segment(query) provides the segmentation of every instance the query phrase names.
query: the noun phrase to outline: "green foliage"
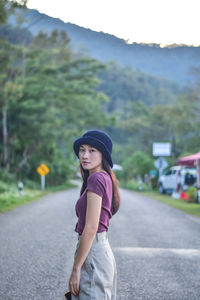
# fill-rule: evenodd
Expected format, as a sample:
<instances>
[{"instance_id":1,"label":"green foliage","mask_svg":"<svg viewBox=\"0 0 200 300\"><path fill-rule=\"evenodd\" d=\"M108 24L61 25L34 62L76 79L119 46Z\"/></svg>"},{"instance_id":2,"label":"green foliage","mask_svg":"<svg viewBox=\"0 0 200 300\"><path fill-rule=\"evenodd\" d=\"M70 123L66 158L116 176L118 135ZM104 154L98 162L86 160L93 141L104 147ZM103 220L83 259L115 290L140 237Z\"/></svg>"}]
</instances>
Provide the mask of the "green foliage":
<instances>
[{"instance_id":1,"label":"green foliage","mask_svg":"<svg viewBox=\"0 0 200 300\"><path fill-rule=\"evenodd\" d=\"M4 169L0 169L0 180L1 180L7 183L8 184L12 183L16 181L16 179L14 175L15 174L12 174Z\"/></svg>"},{"instance_id":2,"label":"green foliage","mask_svg":"<svg viewBox=\"0 0 200 300\"><path fill-rule=\"evenodd\" d=\"M41 189L41 184L38 179L38 182L36 181L31 180L27 178L23 178L23 185L25 189L37 190Z\"/></svg>"},{"instance_id":3,"label":"green foliage","mask_svg":"<svg viewBox=\"0 0 200 300\"><path fill-rule=\"evenodd\" d=\"M192 202L194 203L197 202L197 191L196 187L192 186L190 186L187 191L186 194L189 196L189 200L187 201Z\"/></svg>"},{"instance_id":4,"label":"green foliage","mask_svg":"<svg viewBox=\"0 0 200 300\"><path fill-rule=\"evenodd\" d=\"M0 24L0 37L3 38L7 39L7 41L15 45L23 44L26 45L30 44L30 43L32 39L32 35L28 29L24 28L17 27L15 28L10 25L6 24L2 24L1 26Z\"/></svg>"},{"instance_id":5,"label":"green foliage","mask_svg":"<svg viewBox=\"0 0 200 300\"><path fill-rule=\"evenodd\" d=\"M1 193L0 191L0 212L4 212L5 211L10 210L18 206L23 205L32 201L39 199L50 192L54 192L64 190L75 187L75 185L68 182L63 184L63 185L58 186L50 187L42 191L40 186L36 186L32 185L34 183L29 182L30 186L30 189L27 185L27 181L24 190L23 195L20 195L20 194L17 188L17 185L7 186L6 191ZM4 186L6 187L6 185L4 182ZM0 183L1 184L1 180ZM1 185L0 186L1 189Z\"/></svg>"},{"instance_id":6,"label":"green foliage","mask_svg":"<svg viewBox=\"0 0 200 300\"><path fill-rule=\"evenodd\" d=\"M6 1L4 0L0 0L0 23L5 23L7 15L6 12L6 7L5 9Z\"/></svg>"},{"instance_id":7,"label":"green foliage","mask_svg":"<svg viewBox=\"0 0 200 300\"><path fill-rule=\"evenodd\" d=\"M50 168L50 172L46 177L46 181L48 186L54 186L62 184L63 182L67 182L72 176L73 170L71 167L72 166L72 162L69 159L67 160L63 153L57 148L54 152L54 156L52 160L48 162L49 161L46 161L46 165Z\"/></svg>"},{"instance_id":8,"label":"green foliage","mask_svg":"<svg viewBox=\"0 0 200 300\"><path fill-rule=\"evenodd\" d=\"M107 101L107 97L101 92L96 91L96 87L99 82L96 77L97 72L103 67L101 64L93 59L83 57L75 59L69 47L69 39L65 32L54 31L50 36L40 33L28 47L22 47L12 45L6 41L1 40L2 47L0 53L2 72L0 76L1 103L3 108L6 112L7 117L6 121L7 125L0 124L0 133L7 131L8 135L4 137L4 144L0 144L0 149L4 154L8 152L8 160L5 165L3 160L0 161L0 165L7 168L19 178L38 180L38 175L36 169L40 162L45 162L51 171L48 175L48 185L57 185L67 181L70 177L72 166L74 162L73 155L72 143L76 135L78 135L84 130L93 127L102 127L110 123L110 119L101 108L102 104Z\"/></svg>"},{"instance_id":9,"label":"green foliage","mask_svg":"<svg viewBox=\"0 0 200 300\"><path fill-rule=\"evenodd\" d=\"M28 0L0 0L0 23L5 23L7 19L8 12L14 8L17 7L26 7L27 1Z\"/></svg>"},{"instance_id":10,"label":"green foliage","mask_svg":"<svg viewBox=\"0 0 200 300\"><path fill-rule=\"evenodd\" d=\"M122 165L123 165L123 174L125 179L128 180L132 179L134 175L135 176L139 175L143 177L144 177L144 175L149 173L149 170L153 168L153 160L146 154L142 152L138 151L136 151L130 156L125 159Z\"/></svg>"},{"instance_id":11,"label":"green foliage","mask_svg":"<svg viewBox=\"0 0 200 300\"><path fill-rule=\"evenodd\" d=\"M149 188L145 183L140 184L139 182L135 180L133 180L126 182L122 182L122 184L119 184L123 187L127 189L136 191L140 191L142 192L151 190L150 186Z\"/></svg>"},{"instance_id":12,"label":"green foliage","mask_svg":"<svg viewBox=\"0 0 200 300\"><path fill-rule=\"evenodd\" d=\"M105 70L99 71L99 78L101 79L101 83L98 89L104 92L110 99L109 103L107 105L107 110L110 112L116 112L123 110L126 105L130 102L132 103L141 100L145 105L150 106L158 104L172 103L174 97L179 91L178 85L171 83L166 80L163 80L157 77L152 76L133 69L130 67L122 67L115 62L110 62Z\"/></svg>"},{"instance_id":13,"label":"green foliage","mask_svg":"<svg viewBox=\"0 0 200 300\"><path fill-rule=\"evenodd\" d=\"M0 195L0 212L6 211L14 208L15 207L22 205L29 202L40 198L46 194L47 194L47 191L36 190L32 191L34 190L25 189L23 195L20 195L18 190L16 185L16 187L13 186L13 188L6 189L8 190Z\"/></svg>"},{"instance_id":14,"label":"green foliage","mask_svg":"<svg viewBox=\"0 0 200 300\"><path fill-rule=\"evenodd\" d=\"M151 154L152 146L154 142L172 142L172 159L175 164L178 156L185 152L189 152L194 153L199 151L200 143L200 121L199 117L200 113L200 100L198 96L198 92L196 90L191 91L184 95L179 96L175 98L173 103L162 105L155 105L150 109L141 102L130 103L121 114L122 118L120 125L124 131L124 135L127 136L127 141L131 141L132 145L136 145L136 150L141 150Z\"/></svg>"},{"instance_id":15,"label":"green foliage","mask_svg":"<svg viewBox=\"0 0 200 300\"><path fill-rule=\"evenodd\" d=\"M153 190L157 190L158 188L158 177L152 177L150 181L151 183L152 188Z\"/></svg>"},{"instance_id":16,"label":"green foliage","mask_svg":"<svg viewBox=\"0 0 200 300\"><path fill-rule=\"evenodd\" d=\"M0 193L2 193L8 191L8 186L9 185L5 184L5 182L0 180Z\"/></svg>"}]
</instances>

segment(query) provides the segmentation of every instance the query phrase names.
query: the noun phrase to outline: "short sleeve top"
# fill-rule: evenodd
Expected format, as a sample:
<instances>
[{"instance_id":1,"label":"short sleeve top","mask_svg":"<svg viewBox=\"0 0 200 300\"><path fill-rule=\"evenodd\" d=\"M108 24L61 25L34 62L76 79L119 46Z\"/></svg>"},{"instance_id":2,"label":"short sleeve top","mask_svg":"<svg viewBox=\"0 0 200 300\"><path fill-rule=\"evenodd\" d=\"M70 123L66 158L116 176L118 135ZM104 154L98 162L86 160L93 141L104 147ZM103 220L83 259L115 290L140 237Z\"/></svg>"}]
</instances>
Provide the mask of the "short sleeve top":
<instances>
[{"instance_id":1,"label":"short sleeve top","mask_svg":"<svg viewBox=\"0 0 200 300\"><path fill-rule=\"evenodd\" d=\"M87 185L85 190L78 200L75 207L78 220L75 230L77 233L82 234L83 230L85 226L86 211L87 207L87 192L90 191L102 197L102 204L100 216L99 224L97 232L109 231L108 230L109 224L109 220L112 216L111 207L112 209L112 182L111 178L109 174L104 172L96 172L89 175L89 176L87 180Z\"/></svg>"}]
</instances>

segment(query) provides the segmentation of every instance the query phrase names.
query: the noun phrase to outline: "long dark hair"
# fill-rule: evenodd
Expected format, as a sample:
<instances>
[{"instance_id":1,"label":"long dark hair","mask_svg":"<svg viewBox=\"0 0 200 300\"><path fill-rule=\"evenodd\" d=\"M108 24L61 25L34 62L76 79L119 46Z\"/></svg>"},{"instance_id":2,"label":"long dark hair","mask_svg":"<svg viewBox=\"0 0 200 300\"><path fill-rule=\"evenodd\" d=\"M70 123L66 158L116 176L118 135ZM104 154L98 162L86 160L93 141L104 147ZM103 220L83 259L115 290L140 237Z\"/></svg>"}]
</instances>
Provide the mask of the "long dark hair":
<instances>
[{"instance_id":1,"label":"long dark hair","mask_svg":"<svg viewBox=\"0 0 200 300\"><path fill-rule=\"evenodd\" d=\"M111 210L113 215L117 212L120 206L120 196L118 186L118 181L112 169L106 159L102 155L102 166L105 171L110 175L112 183L112 206ZM87 184L87 180L89 176L89 171L84 169L80 163L80 171L82 176L83 182L80 194L82 195L86 188Z\"/></svg>"}]
</instances>

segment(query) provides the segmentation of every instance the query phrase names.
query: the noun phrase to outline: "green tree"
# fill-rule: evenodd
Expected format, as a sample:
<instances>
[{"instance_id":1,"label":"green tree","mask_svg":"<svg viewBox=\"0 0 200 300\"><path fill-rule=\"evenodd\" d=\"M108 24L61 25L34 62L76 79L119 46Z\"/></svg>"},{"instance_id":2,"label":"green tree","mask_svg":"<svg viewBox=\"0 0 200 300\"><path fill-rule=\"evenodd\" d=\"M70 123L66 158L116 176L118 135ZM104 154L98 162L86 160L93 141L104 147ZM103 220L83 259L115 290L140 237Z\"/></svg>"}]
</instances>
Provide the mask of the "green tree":
<instances>
[{"instance_id":1,"label":"green tree","mask_svg":"<svg viewBox=\"0 0 200 300\"><path fill-rule=\"evenodd\" d=\"M119 66L116 62L111 62L107 64L107 68L99 73L99 78L101 79L101 83L99 87L99 90L103 91L110 99L109 103L107 103L107 110L110 112L117 112L122 111L128 102L135 102L141 100L145 104L150 107L156 104L162 104L171 103L173 99L180 91L178 84L173 82L149 75L143 73L130 67L123 67Z\"/></svg>"},{"instance_id":2,"label":"green tree","mask_svg":"<svg viewBox=\"0 0 200 300\"><path fill-rule=\"evenodd\" d=\"M99 82L96 77L97 72L103 67L100 63L95 60L88 58L83 58L75 59L71 51L68 46L69 42L67 35L63 32L53 32L50 36L40 33L29 46L24 48L26 54L24 64L24 68L22 68L22 48L18 47L20 54L17 65L15 80L4 82L1 85L5 95L4 99L7 104L7 139L10 151L7 159L10 166L11 171L18 175L24 174L31 179L37 176L35 169L41 162L45 162L55 171L49 175L51 183L57 183L66 179L66 175L70 173L73 158L72 145L74 137L82 131L91 127L103 127L110 122L109 118L101 108L103 102L108 101L103 93L97 91L96 87ZM13 64L10 56L8 53L8 69L13 71ZM5 71L1 76L5 79Z\"/></svg>"},{"instance_id":3,"label":"green tree","mask_svg":"<svg viewBox=\"0 0 200 300\"><path fill-rule=\"evenodd\" d=\"M9 167L9 163L8 144L8 136L7 113L8 109L18 98L22 92L22 87L19 81L20 72L19 65L20 53L19 48L11 44L4 39L0 39L0 68L2 71L0 74L0 102L2 121L2 136L3 144L1 145L3 154L3 164L8 171Z\"/></svg>"},{"instance_id":4,"label":"green tree","mask_svg":"<svg viewBox=\"0 0 200 300\"><path fill-rule=\"evenodd\" d=\"M28 1L26 0L0 0L0 23L4 23L6 22L9 11L13 9L13 8L20 7L26 7L26 5Z\"/></svg>"},{"instance_id":5,"label":"green tree","mask_svg":"<svg viewBox=\"0 0 200 300\"><path fill-rule=\"evenodd\" d=\"M200 111L200 103L197 90L192 89L189 93L178 96L174 99L173 103L164 105L155 105L151 107L147 107L143 102L128 103L121 115L121 121L120 123L127 137L126 141L133 145L135 150L143 150L151 155L152 147L153 142L172 142L172 159L175 164L177 158L181 153L188 152L192 153L197 152L200 146L200 121L199 117Z\"/></svg>"},{"instance_id":6,"label":"green tree","mask_svg":"<svg viewBox=\"0 0 200 300\"><path fill-rule=\"evenodd\" d=\"M126 180L130 180L134 177L133 176L139 175L143 177L147 173L154 167L153 163L153 159L151 158L145 153L138 151L136 151L130 156L126 158L123 162L123 171L124 177Z\"/></svg>"}]
</instances>

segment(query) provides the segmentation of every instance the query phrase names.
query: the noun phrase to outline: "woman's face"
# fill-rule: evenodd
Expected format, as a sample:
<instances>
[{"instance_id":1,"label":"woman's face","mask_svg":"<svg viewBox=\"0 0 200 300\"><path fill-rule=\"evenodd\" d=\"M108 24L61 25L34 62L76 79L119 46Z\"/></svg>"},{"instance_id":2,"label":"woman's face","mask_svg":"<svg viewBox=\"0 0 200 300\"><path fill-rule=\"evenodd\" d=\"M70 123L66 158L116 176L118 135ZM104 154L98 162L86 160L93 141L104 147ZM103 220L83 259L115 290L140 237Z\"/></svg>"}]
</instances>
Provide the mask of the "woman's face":
<instances>
[{"instance_id":1,"label":"woman's face","mask_svg":"<svg viewBox=\"0 0 200 300\"><path fill-rule=\"evenodd\" d=\"M102 169L102 154L100 151L93 147L89 145L84 145L81 145L79 151L79 157L80 163L84 169L89 171L90 174L94 172L101 171Z\"/></svg>"}]
</instances>

